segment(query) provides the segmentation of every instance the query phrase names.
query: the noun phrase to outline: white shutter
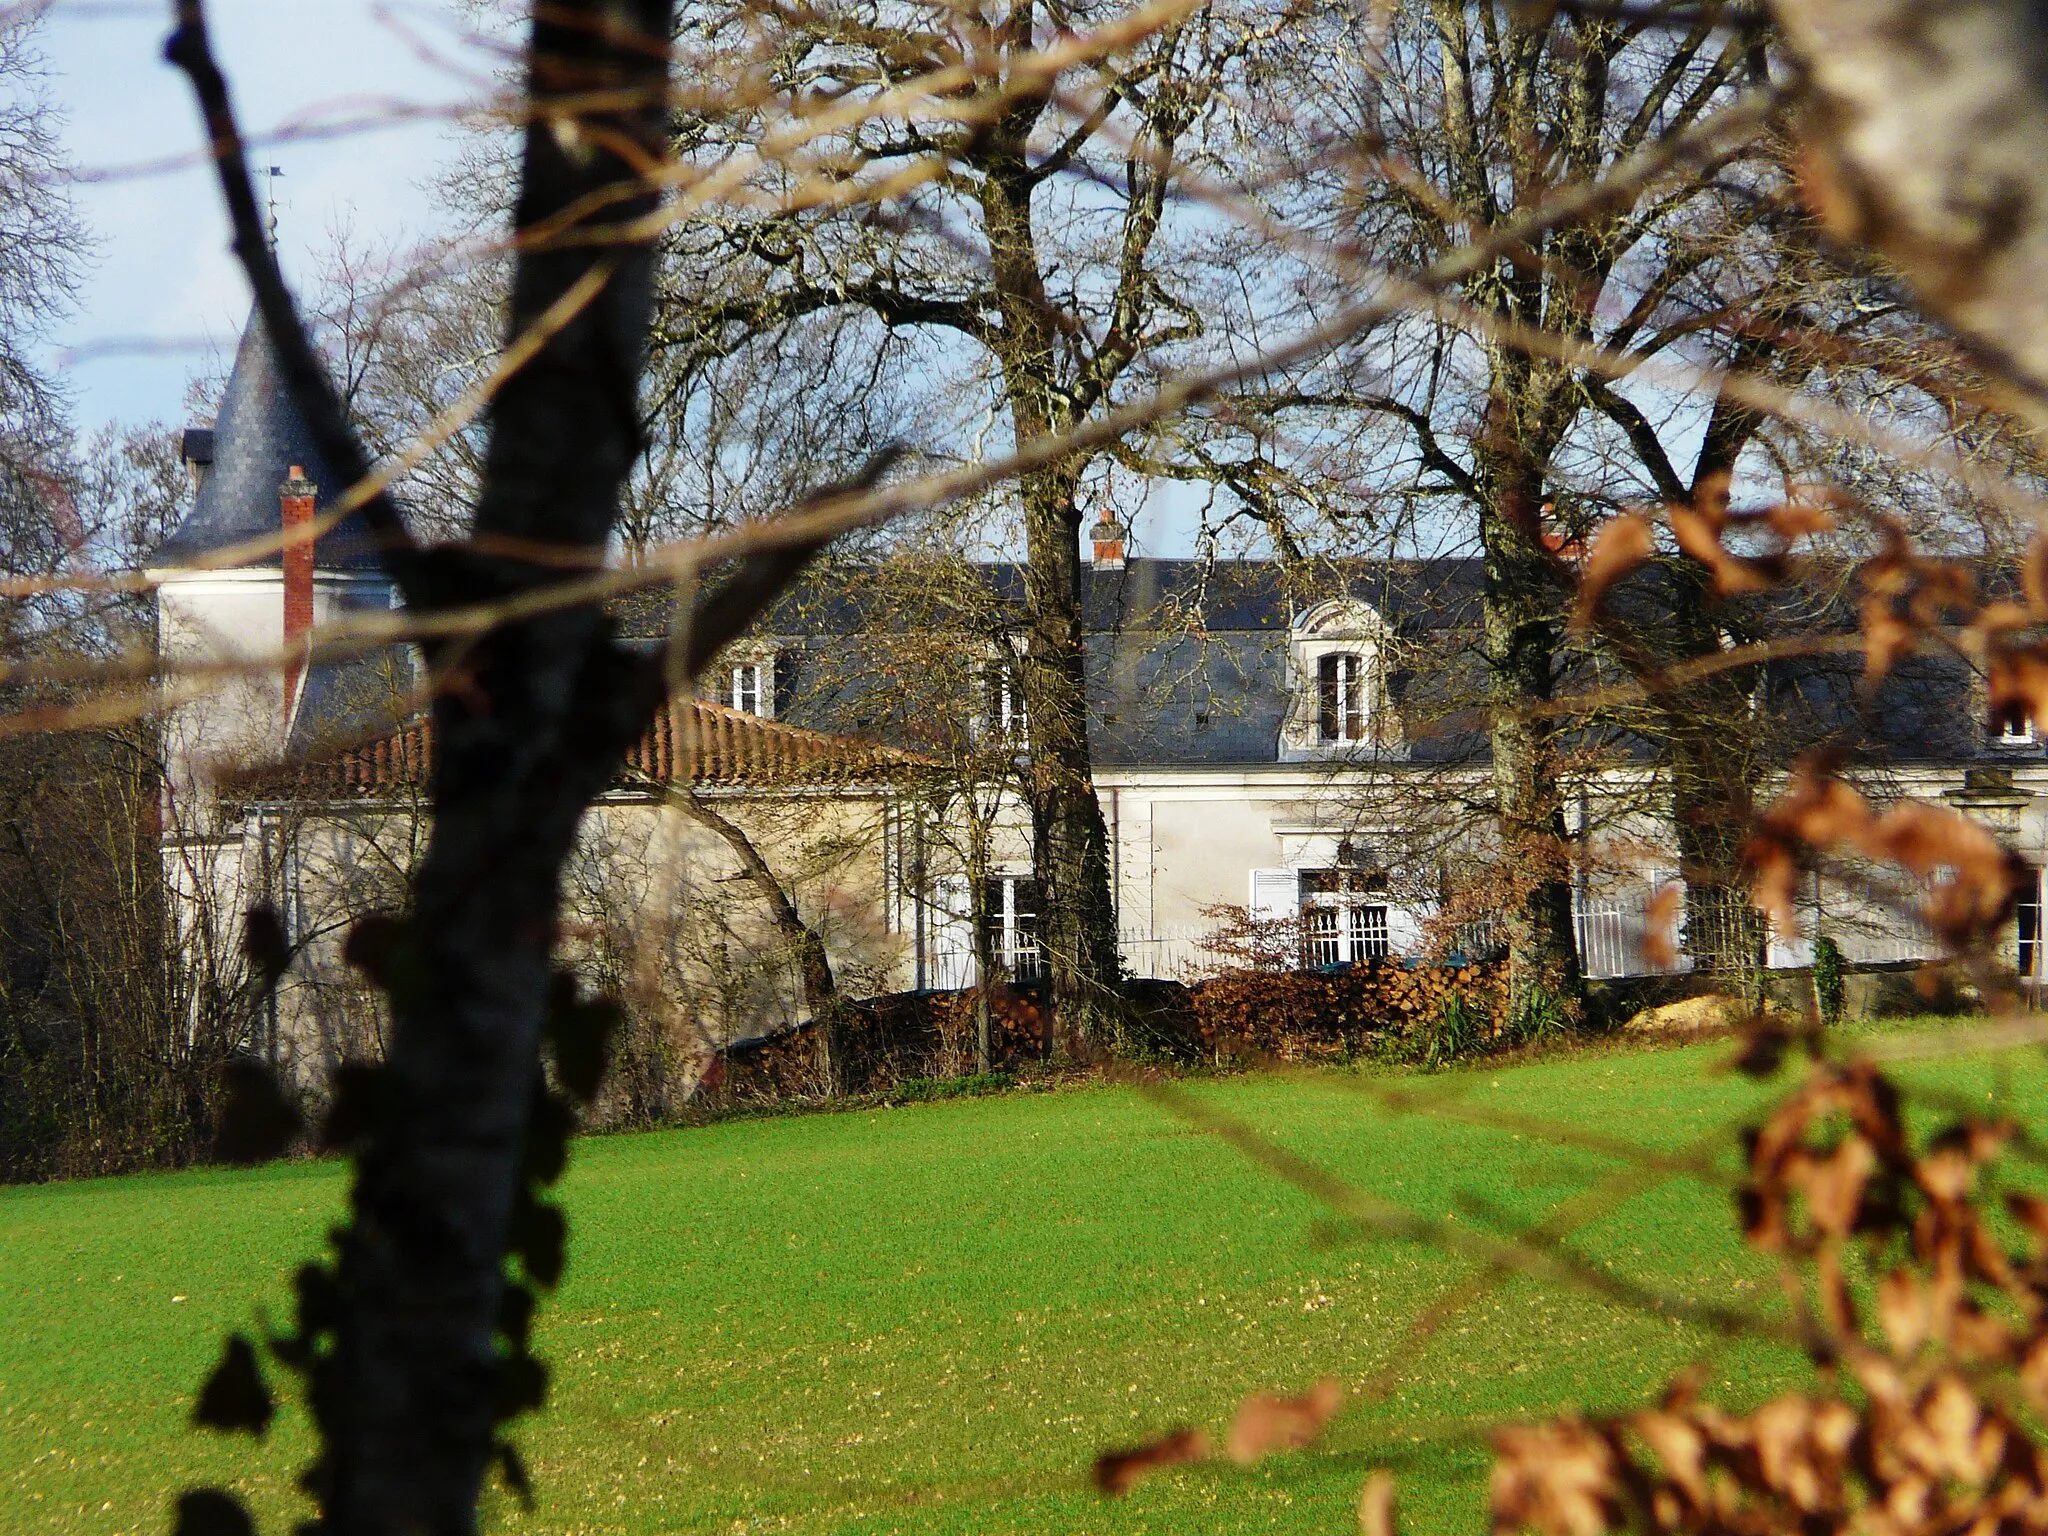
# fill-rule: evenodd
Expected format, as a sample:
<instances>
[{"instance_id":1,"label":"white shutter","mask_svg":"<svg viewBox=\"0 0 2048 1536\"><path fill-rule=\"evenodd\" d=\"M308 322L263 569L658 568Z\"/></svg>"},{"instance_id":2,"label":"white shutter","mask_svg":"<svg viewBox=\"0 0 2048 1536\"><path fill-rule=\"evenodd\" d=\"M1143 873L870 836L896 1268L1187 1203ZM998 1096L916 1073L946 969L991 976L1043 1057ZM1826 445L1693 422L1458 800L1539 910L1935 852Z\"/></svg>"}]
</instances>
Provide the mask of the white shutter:
<instances>
[{"instance_id":1,"label":"white shutter","mask_svg":"<svg viewBox=\"0 0 2048 1536\"><path fill-rule=\"evenodd\" d=\"M1250 874L1249 914L1255 920L1293 919L1298 915L1299 899L1299 876L1294 868L1273 869L1253 869Z\"/></svg>"},{"instance_id":2,"label":"white shutter","mask_svg":"<svg viewBox=\"0 0 2048 1536\"><path fill-rule=\"evenodd\" d=\"M1396 956L1414 954L1423 948L1424 931L1422 914L1409 909L1390 907L1388 918L1389 944L1390 952Z\"/></svg>"},{"instance_id":3,"label":"white shutter","mask_svg":"<svg viewBox=\"0 0 2048 1536\"><path fill-rule=\"evenodd\" d=\"M957 874L938 877L933 886L931 933L932 937L933 985L940 990L960 990L973 986L976 981L972 937L972 911L970 887L966 876Z\"/></svg>"}]
</instances>

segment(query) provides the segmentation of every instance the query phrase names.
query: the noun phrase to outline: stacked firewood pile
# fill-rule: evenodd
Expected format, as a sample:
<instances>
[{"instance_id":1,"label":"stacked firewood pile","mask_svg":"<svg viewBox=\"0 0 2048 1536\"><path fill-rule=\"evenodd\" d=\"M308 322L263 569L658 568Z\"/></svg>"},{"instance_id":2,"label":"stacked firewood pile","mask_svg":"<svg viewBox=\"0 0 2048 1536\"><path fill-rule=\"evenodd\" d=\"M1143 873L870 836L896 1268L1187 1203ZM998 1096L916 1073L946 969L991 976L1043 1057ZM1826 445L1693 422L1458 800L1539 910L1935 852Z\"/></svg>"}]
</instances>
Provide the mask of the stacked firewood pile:
<instances>
[{"instance_id":1,"label":"stacked firewood pile","mask_svg":"<svg viewBox=\"0 0 2048 1536\"><path fill-rule=\"evenodd\" d=\"M1329 972L1229 972L1187 988L1171 982L1133 983L1133 1022L1141 1038L1175 1056L1214 1062L1330 1062L1385 1052L1433 1061L1484 1051L1500 1039L1505 1012L1504 974L1498 965L1411 966L1387 959ZM914 1081L963 1077L974 1072L976 991L901 994L843 1005L838 1030L838 1090L850 1095L890 1092ZM811 1023L725 1048L704 1081L701 1103L723 1106L826 1096L827 1082L818 1028ZM998 984L988 989L991 1067L1003 1072L1052 1055L1050 1022L1036 995Z\"/></svg>"},{"instance_id":2,"label":"stacked firewood pile","mask_svg":"<svg viewBox=\"0 0 2048 1536\"><path fill-rule=\"evenodd\" d=\"M1506 1009L1505 970L1494 962L1452 966L1410 966L1396 960L1374 960L1327 972L1231 971L1194 985L1190 1000L1195 1035L1204 1053L1225 1060L1263 1057L1291 1062L1337 1061L1372 1052L1376 1048L1438 1027L1462 1011L1473 1047L1482 1049L1502 1032Z\"/></svg>"}]
</instances>

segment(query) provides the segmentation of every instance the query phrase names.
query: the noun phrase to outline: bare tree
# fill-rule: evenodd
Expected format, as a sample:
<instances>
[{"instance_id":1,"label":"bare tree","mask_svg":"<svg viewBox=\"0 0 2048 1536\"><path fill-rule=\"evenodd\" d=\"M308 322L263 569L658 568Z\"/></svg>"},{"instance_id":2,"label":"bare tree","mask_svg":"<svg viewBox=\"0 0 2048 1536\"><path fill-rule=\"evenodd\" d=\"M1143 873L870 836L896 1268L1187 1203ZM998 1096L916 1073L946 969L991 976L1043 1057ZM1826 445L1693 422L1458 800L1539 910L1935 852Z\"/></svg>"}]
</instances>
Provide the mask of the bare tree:
<instances>
[{"instance_id":1,"label":"bare tree","mask_svg":"<svg viewBox=\"0 0 2048 1536\"><path fill-rule=\"evenodd\" d=\"M758 132L768 112L826 86L859 99L882 96L928 69L970 71L962 112L849 127L830 147L879 183L906 178L901 215L877 221L826 198L800 198L762 215L736 203L686 232L669 259L656 347L678 389L712 393L725 370L823 326L861 378L920 375L964 383L990 406L986 425L958 421L934 449L970 454L972 437L998 427L1019 448L1051 441L1116 409L1204 326L1183 276L1189 238L1169 231L1183 168L1227 159L1230 116L1223 108L1260 52L1294 15L1203 4L1167 18L1126 56L1096 62L1080 96L1065 96L1037 60L1047 29L1083 25L1095 12L1022 0L981 15L944 7L857 5L772 16L714 5L687 13L683 46L708 64L740 48L759 60L769 85L764 98L714 101L683 119L678 134L686 164L710 166ZM1119 968L1105 841L1088 743L1079 543L1084 507L1105 444L1033 467L1015 485L1027 569L1022 684L1030 723L1028 799L1046 911L1044 938L1058 1012L1078 1039L1096 1038L1111 1018ZM785 171L767 171L761 190L787 185Z\"/></svg>"}]
</instances>

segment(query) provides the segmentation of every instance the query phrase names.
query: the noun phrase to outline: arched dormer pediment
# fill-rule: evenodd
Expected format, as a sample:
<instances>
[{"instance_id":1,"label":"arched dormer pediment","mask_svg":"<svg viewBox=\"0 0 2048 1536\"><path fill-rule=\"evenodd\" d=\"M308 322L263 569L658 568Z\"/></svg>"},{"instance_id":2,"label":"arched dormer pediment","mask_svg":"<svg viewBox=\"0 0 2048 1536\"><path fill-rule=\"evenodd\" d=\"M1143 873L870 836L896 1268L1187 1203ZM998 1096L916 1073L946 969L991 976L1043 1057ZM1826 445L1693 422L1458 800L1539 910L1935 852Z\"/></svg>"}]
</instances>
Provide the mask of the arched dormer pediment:
<instances>
[{"instance_id":1,"label":"arched dormer pediment","mask_svg":"<svg viewBox=\"0 0 2048 1536\"><path fill-rule=\"evenodd\" d=\"M1355 640L1380 645L1389 633L1388 626L1375 608L1359 599L1340 597L1320 602L1299 615L1292 626L1292 634L1297 641Z\"/></svg>"},{"instance_id":2,"label":"arched dormer pediment","mask_svg":"<svg viewBox=\"0 0 2048 1536\"><path fill-rule=\"evenodd\" d=\"M1372 605L1351 597L1337 597L1315 604L1297 616L1290 627L1288 665L1290 704L1278 745L1282 762L1354 757L1383 757L1401 747L1400 721L1385 686L1392 629Z\"/></svg>"}]
</instances>

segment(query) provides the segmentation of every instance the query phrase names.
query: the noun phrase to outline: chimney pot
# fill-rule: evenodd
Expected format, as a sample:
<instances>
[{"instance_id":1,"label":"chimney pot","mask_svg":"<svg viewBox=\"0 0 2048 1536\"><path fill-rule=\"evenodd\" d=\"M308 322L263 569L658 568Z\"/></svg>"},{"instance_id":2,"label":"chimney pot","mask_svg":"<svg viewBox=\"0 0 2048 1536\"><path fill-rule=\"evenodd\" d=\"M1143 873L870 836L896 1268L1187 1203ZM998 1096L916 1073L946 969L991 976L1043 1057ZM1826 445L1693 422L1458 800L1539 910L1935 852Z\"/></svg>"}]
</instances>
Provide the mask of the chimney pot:
<instances>
[{"instance_id":1,"label":"chimney pot","mask_svg":"<svg viewBox=\"0 0 2048 1536\"><path fill-rule=\"evenodd\" d=\"M1124 563L1126 530L1110 513L1104 512L1091 531L1093 561L1096 565L1110 569L1121 568Z\"/></svg>"},{"instance_id":2,"label":"chimney pot","mask_svg":"<svg viewBox=\"0 0 2048 1536\"><path fill-rule=\"evenodd\" d=\"M279 487L281 522L285 540L282 552L283 580L283 648L285 655L282 728L288 737L298 703L307 665L314 614L315 544L311 535L316 509L317 487L305 479L302 465L292 465L288 479Z\"/></svg>"}]
</instances>

